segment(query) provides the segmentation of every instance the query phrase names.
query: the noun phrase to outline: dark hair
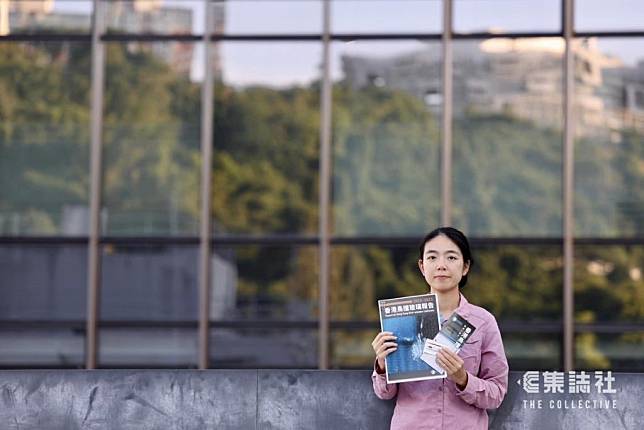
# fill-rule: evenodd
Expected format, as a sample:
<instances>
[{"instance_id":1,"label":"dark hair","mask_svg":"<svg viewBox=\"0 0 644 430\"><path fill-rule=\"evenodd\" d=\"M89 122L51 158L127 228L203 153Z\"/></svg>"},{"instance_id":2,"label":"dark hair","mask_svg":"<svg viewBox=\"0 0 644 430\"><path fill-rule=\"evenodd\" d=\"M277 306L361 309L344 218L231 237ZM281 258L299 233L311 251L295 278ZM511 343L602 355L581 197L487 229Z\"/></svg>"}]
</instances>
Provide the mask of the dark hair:
<instances>
[{"instance_id":1,"label":"dark hair","mask_svg":"<svg viewBox=\"0 0 644 430\"><path fill-rule=\"evenodd\" d=\"M469 263L470 270L474 263L471 252L470 246L467 237L462 232L455 228L451 227L439 227L427 234L422 241L419 248L419 258L422 262L425 244L429 241L440 235L444 235L457 245L463 256L464 263ZM467 274L462 277L459 283L459 287L462 288L467 284Z\"/></svg>"}]
</instances>

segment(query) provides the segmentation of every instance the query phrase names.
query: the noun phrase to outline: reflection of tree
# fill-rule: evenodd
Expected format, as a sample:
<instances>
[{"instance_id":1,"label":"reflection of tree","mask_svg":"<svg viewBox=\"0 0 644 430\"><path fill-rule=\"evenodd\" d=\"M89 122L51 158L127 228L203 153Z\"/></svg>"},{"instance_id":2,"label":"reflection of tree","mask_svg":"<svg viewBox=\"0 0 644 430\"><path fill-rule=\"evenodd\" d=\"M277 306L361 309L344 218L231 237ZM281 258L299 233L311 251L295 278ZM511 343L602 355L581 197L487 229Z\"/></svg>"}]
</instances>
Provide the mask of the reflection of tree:
<instances>
[{"instance_id":1,"label":"reflection of tree","mask_svg":"<svg viewBox=\"0 0 644 430\"><path fill-rule=\"evenodd\" d=\"M575 269L575 286L576 320L581 323L616 322L641 322L644 318L644 291L641 271L644 266L644 248L623 246L585 246L578 248ZM578 334L577 341L579 361L581 365L591 368L610 367L610 361L606 358L606 354L627 346L635 350L644 340L644 333L639 332L598 336L593 333Z\"/></svg>"},{"instance_id":2,"label":"reflection of tree","mask_svg":"<svg viewBox=\"0 0 644 430\"><path fill-rule=\"evenodd\" d=\"M0 193L0 234L55 234L60 224L60 205L87 204L88 179L86 172L88 163L89 119L87 92L89 85L89 46L84 44L51 43L23 44L6 43L0 45L0 182L2 186Z\"/></svg>"},{"instance_id":3,"label":"reflection of tree","mask_svg":"<svg viewBox=\"0 0 644 430\"><path fill-rule=\"evenodd\" d=\"M530 236L539 235L559 235L561 230L561 134L549 130L537 128L530 123L503 116L486 116L469 116L468 118L456 120L454 126L454 169L455 175L454 190L455 210L454 217L457 224L472 234L485 236L508 235Z\"/></svg>"},{"instance_id":4,"label":"reflection of tree","mask_svg":"<svg viewBox=\"0 0 644 430\"><path fill-rule=\"evenodd\" d=\"M108 44L105 102L105 198L110 210L108 225L110 234L195 234L199 212L199 85L177 74L147 51L128 51L124 45ZM89 130L89 45L58 43L38 44L0 43L0 213L18 213L29 220L21 226L20 234L59 233L61 206L87 205ZM315 234L318 220L319 90L316 84L308 88L273 89L257 87L237 89L218 83L215 90L213 184L213 214L217 231L223 234ZM418 236L437 222L439 208L439 130L436 120L417 99L403 93L373 87L355 91L338 84L334 88L334 228L337 235L371 234L376 235L403 234ZM561 134L503 116L472 116L454 122L455 200L457 223L476 235L559 235L561 219ZM641 235L644 196L643 137L624 130L619 145L588 139L577 142L576 222L580 230L591 235ZM501 319L550 320L561 318L561 261L559 252L537 247L500 246L478 250L477 264L466 292L471 301L487 307ZM318 258L313 247L274 249L250 247L236 255L240 268L239 305L243 316L266 318L316 318ZM370 247L334 247L331 270L332 320L377 320L376 299L425 292L417 270L415 250ZM584 249L575 269L578 322L640 321L644 315L644 301L641 275L644 259L642 248L615 247ZM592 333L578 338L590 366L605 366L597 339ZM632 344L643 341L641 335L622 335L619 341ZM339 333L337 339L349 342L353 333ZM0 222L0 235L10 230ZM607 270L589 270L594 263Z\"/></svg>"},{"instance_id":5,"label":"reflection of tree","mask_svg":"<svg viewBox=\"0 0 644 430\"><path fill-rule=\"evenodd\" d=\"M108 230L111 234L171 233L196 234L198 214L199 162L198 142L188 140L197 137L198 117L180 117L181 114L194 115L196 110L193 105L198 104L198 98L188 99L188 95L195 97L199 94L188 85L188 77L176 75L168 66L143 50L130 50L119 44L109 44L107 50L104 130L103 134L105 147L104 200L109 209Z\"/></svg>"},{"instance_id":6,"label":"reflection of tree","mask_svg":"<svg viewBox=\"0 0 644 430\"><path fill-rule=\"evenodd\" d=\"M440 204L439 163L439 134L437 120L428 112L420 101L405 93L371 87L360 91L353 91L344 86L336 86L334 93L333 117L334 121L334 226L337 235L360 235L407 234L416 235L437 221Z\"/></svg>"}]
</instances>

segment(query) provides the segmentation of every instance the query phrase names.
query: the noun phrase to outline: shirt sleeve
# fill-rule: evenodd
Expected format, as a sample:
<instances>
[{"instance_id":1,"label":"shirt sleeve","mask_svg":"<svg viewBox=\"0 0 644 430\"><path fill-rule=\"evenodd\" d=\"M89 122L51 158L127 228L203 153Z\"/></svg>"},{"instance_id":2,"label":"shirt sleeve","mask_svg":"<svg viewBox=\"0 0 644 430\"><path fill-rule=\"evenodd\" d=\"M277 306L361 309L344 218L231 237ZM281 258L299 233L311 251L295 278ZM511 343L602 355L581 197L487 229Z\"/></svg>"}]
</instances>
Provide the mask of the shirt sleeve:
<instances>
[{"instance_id":1,"label":"shirt sleeve","mask_svg":"<svg viewBox=\"0 0 644 430\"><path fill-rule=\"evenodd\" d=\"M372 375L373 389L377 397L384 400L388 400L393 398L397 394L398 390L398 384L387 384L386 378L386 374L379 374L377 371L377 365L374 361L374 367Z\"/></svg>"},{"instance_id":2,"label":"shirt sleeve","mask_svg":"<svg viewBox=\"0 0 644 430\"><path fill-rule=\"evenodd\" d=\"M501 336L496 320L493 318L487 325L481 348L481 362L479 372L477 376L473 375L468 372L468 382L462 391L455 385L456 396L460 398L467 403L482 409L494 409L499 407L504 398L507 391L508 377L508 372L509 368L505 354Z\"/></svg>"}]
</instances>

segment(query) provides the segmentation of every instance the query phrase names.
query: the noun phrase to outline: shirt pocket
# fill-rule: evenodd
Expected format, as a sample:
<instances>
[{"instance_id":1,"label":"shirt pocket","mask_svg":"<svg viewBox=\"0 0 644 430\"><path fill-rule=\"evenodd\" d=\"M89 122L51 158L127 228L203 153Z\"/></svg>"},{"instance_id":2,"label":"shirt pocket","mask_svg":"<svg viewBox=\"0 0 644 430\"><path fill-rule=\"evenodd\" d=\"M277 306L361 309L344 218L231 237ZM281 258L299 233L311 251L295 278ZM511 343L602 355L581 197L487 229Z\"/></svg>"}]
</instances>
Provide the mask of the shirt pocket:
<instances>
[{"instance_id":1,"label":"shirt pocket","mask_svg":"<svg viewBox=\"0 0 644 430\"><path fill-rule=\"evenodd\" d=\"M463 360L465 369L471 374L478 375L479 371L481 356L481 339L472 339L471 341L467 341L460 350L459 355Z\"/></svg>"}]
</instances>

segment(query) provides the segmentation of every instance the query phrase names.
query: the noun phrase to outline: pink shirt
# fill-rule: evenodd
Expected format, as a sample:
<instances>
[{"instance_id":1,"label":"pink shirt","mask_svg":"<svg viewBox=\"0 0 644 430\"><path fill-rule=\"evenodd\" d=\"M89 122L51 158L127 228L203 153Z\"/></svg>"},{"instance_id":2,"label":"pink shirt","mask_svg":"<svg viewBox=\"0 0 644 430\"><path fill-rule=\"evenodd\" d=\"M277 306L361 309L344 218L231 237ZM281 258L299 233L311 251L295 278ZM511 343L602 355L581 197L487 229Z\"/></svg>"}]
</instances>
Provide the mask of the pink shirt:
<instances>
[{"instance_id":1,"label":"pink shirt","mask_svg":"<svg viewBox=\"0 0 644 430\"><path fill-rule=\"evenodd\" d=\"M500 333L494 316L483 308L470 304L462 294L460 303L456 311L477 328L474 333L463 346L458 355L463 359L465 368L468 373L468 381L463 391L459 390L453 382L447 379L439 379L391 384L387 384L385 375L376 373L375 368L372 375L373 387L376 396L382 399L390 399L397 395L396 403L390 429L403 429L488 429L488 417L486 409L493 409L499 407L507 391L508 375L508 366Z\"/></svg>"}]
</instances>

